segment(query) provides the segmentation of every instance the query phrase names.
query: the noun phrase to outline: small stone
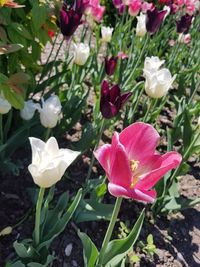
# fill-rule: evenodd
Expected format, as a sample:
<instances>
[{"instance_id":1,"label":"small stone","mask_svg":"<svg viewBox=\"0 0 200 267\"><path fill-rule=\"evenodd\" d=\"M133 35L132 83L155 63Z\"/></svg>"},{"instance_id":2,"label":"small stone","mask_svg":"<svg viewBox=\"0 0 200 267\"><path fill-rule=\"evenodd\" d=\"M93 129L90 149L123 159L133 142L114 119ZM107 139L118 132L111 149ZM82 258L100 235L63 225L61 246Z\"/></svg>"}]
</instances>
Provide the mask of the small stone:
<instances>
[{"instance_id":1,"label":"small stone","mask_svg":"<svg viewBox=\"0 0 200 267\"><path fill-rule=\"evenodd\" d=\"M65 250L65 254L68 258L71 254L73 246L72 243L70 243L66 246Z\"/></svg>"},{"instance_id":2,"label":"small stone","mask_svg":"<svg viewBox=\"0 0 200 267\"><path fill-rule=\"evenodd\" d=\"M78 267L78 265L76 261L74 260L72 260L72 263L73 267Z\"/></svg>"}]
</instances>

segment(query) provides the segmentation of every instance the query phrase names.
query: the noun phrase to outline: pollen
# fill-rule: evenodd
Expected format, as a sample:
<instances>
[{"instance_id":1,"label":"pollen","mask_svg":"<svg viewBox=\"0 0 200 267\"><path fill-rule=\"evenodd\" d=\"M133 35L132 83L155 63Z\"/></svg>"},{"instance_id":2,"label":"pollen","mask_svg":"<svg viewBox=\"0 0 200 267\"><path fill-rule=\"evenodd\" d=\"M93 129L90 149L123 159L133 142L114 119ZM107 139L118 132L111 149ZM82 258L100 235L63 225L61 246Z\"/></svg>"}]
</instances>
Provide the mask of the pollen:
<instances>
[{"instance_id":1,"label":"pollen","mask_svg":"<svg viewBox=\"0 0 200 267\"><path fill-rule=\"evenodd\" d=\"M139 161L135 160L131 160L130 163L131 170L134 172L138 167L139 163Z\"/></svg>"}]
</instances>

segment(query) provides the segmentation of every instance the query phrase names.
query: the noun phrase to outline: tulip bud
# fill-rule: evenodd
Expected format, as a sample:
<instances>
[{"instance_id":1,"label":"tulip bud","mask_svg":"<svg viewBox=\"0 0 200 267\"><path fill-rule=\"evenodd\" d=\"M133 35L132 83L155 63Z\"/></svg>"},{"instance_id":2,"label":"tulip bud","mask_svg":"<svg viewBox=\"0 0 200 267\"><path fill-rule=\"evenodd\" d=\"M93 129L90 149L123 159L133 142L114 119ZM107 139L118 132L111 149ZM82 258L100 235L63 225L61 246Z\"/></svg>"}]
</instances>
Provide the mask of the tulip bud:
<instances>
[{"instance_id":1,"label":"tulip bud","mask_svg":"<svg viewBox=\"0 0 200 267\"><path fill-rule=\"evenodd\" d=\"M141 15L136 17L138 22L137 21L136 30L136 36L143 37L146 33L147 32L146 27L146 15L145 15L142 13L139 14Z\"/></svg>"},{"instance_id":2,"label":"tulip bud","mask_svg":"<svg viewBox=\"0 0 200 267\"><path fill-rule=\"evenodd\" d=\"M35 113L36 109L37 109L41 108L39 106L39 104L36 104L32 101L34 100L29 100L24 103L24 108L20 111L20 115L22 119L27 120L28 120L32 119Z\"/></svg>"},{"instance_id":3,"label":"tulip bud","mask_svg":"<svg viewBox=\"0 0 200 267\"><path fill-rule=\"evenodd\" d=\"M76 158L80 153L69 149L59 149L56 139L52 136L45 144L42 140L32 137L29 138L32 150L32 163L27 167L32 176L35 184L43 188L48 188L58 182L62 177L66 169Z\"/></svg>"},{"instance_id":4,"label":"tulip bud","mask_svg":"<svg viewBox=\"0 0 200 267\"><path fill-rule=\"evenodd\" d=\"M114 56L110 57L109 59L107 58L105 58L105 68L106 74L110 76L113 75L116 68L117 63L118 59L118 57L113 57Z\"/></svg>"},{"instance_id":5,"label":"tulip bud","mask_svg":"<svg viewBox=\"0 0 200 267\"><path fill-rule=\"evenodd\" d=\"M6 100L3 93L1 93L0 96L0 114L4 114L8 113L11 108L11 107L10 103Z\"/></svg>"},{"instance_id":6,"label":"tulip bud","mask_svg":"<svg viewBox=\"0 0 200 267\"><path fill-rule=\"evenodd\" d=\"M54 95L50 96L45 102L42 98L42 108L40 108L38 109L40 114L40 120L42 125L47 128L54 128L61 117L61 109L62 107L59 99L58 96Z\"/></svg>"},{"instance_id":7,"label":"tulip bud","mask_svg":"<svg viewBox=\"0 0 200 267\"><path fill-rule=\"evenodd\" d=\"M171 87L176 77L177 76L173 76L172 78L170 71L168 69L164 68L160 70L155 71L157 72L152 72L146 71L144 72L146 80L145 85L145 91L147 94L149 96L153 98L160 98L167 94L168 91Z\"/></svg>"},{"instance_id":8,"label":"tulip bud","mask_svg":"<svg viewBox=\"0 0 200 267\"><path fill-rule=\"evenodd\" d=\"M111 41L113 29L114 28L102 26L101 30L102 40L103 42L108 43Z\"/></svg>"},{"instance_id":9,"label":"tulip bud","mask_svg":"<svg viewBox=\"0 0 200 267\"><path fill-rule=\"evenodd\" d=\"M74 48L74 55L73 62L78 65L82 65L81 66L85 64L88 58L90 53L90 49L89 45L82 43L75 44L75 43L73 44Z\"/></svg>"}]
</instances>

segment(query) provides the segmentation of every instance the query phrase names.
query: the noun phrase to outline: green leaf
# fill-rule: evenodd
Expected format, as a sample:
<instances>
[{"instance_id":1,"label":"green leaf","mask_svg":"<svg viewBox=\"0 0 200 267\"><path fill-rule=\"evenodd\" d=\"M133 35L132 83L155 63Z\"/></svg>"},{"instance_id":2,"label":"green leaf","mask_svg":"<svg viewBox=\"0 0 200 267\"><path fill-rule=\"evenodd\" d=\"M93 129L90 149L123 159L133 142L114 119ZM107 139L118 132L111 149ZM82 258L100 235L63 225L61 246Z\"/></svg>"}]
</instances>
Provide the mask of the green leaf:
<instances>
[{"instance_id":1,"label":"green leaf","mask_svg":"<svg viewBox=\"0 0 200 267\"><path fill-rule=\"evenodd\" d=\"M91 240L86 234L79 231L78 234L78 235L82 242L83 246L83 251L84 263L85 267L94 267L99 253L95 245Z\"/></svg>"},{"instance_id":2,"label":"green leaf","mask_svg":"<svg viewBox=\"0 0 200 267\"><path fill-rule=\"evenodd\" d=\"M147 238L147 241L148 245L153 245L154 244L153 239L153 235L151 234L149 234Z\"/></svg>"},{"instance_id":3,"label":"green leaf","mask_svg":"<svg viewBox=\"0 0 200 267\"><path fill-rule=\"evenodd\" d=\"M100 220L104 219L105 220L110 220L113 210L113 205L109 204L100 203L96 201L92 200L81 200L80 204L76 212L75 219L76 222L78 223L86 221Z\"/></svg>"},{"instance_id":4,"label":"green leaf","mask_svg":"<svg viewBox=\"0 0 200 267\"><path fill-rule=\"evenodd\" d=\"M23 48L23 45L19 44L1 44L0 47L0 55L12 53L17 51Z\"/></svg>"},{"instance_id":5,"label":"green leaf","mask_svg":"<svg viewBox=\"0 0 200 267\"><path fill-rule=\"evenodd\" d=\"M192 199L185 198L181 196L182 197L177 198L173 197L169 198L171 197L166 198L167 202L162 210L162 212L171 211L175 210L178 211L186 209L191 208L196 205L200 203L200 198Z\"/></svg>"},{"instance_id":6,"label":"green leaf","mask_svg":"<svg viewBox=\"0 0 200 267\"><path fill-rule=\"evenodd\" d=\"M7 267L25 267L25 265L20 261L18 261L10 265L6 266Z\"/></svg>"},{"instance_id":7,"label":"green leaf","mask_svg":"<svg viewBox=\"0 0 200 267\"><path fill-rule=\"evenodd\" d=\"M52 263L55 259L55 257L51 255L48 255L47 259L45 264L35 263L37 262L31 262L26 265L29 267L48 267L50 263Z\"/></svg>"},{"instance_id":8,"label":"green leaf","mask_svg":"<svg viewBox=\"0 0 200 267\"><path fill-rule=\"evenodd\" d=\"M32 9L32 11L31 9L32 19L33 25L36 31L40 29L41 26L45 23L47 16L47 10L45 6L40 6L36 4L35 4Z\"/></svg>"},{"instance_id":9,"label":"green leaf","mask_svg":"<svg viewBox=\"0 0 200 267\"><path fill-rule=\"evenodd\" d=\"M34 248L29 244L28 243L26 244L20 243L16 241L15 241L13 245L15 250L17 254L20 258L32 258L36 252Z\"/></svg>"},{"instance_id":10,"label":"green leaf","mask_svg":"<svg viewBox=\"0 0 200 267\"><path fill-rule=\"evenodd\" d=\"M127 237L123 239L114 240L110 242L109 243L106 249L103 260L101 258L103 266L108 267L110 266L114 267L116 262L116 257L118 262L120 262L125 256L136 242L141 230L143 224L144 216L144 208L139 217L131 231Z\"/></svg>"},{"instance_id":11,"label":"green leaf","mask_svg":"<svg viewBox=\"0 0 200 267\"><path fill-rule=\"evenodd\" d=\"M14 108L18 109L22 109L24 105L24 99L22 95L17 93L8 86L9 85L3 84L5 85L1 85L1 89L3 90L4 95L7 100Z\"/></svg>"},{"instance_id":12,"label":"green leaf","mask_svg":"<svg viewBox=\"0 0 200 267\"><path fill-rule=\"evenodd\" d=\"M12 29L19 33L21 36L27 39L32 40L32 37L28 30L21 24L17 23L13 23L10 25L12 28Z\"/></svg>"},{"instance_id":13,"label":"green leaf","mask_svg":"<svg viewBox=\"0 0 200 267\"><path fill-rule=\"evenodd\" d=\"M43 242L39 245L38 249L39 251L42 247L47 246L52 242L54 238L58 236L65 228L69 220L70 220L74 213L77 207L78 206L82 196L82 189L80 189L77 194L72 203L64 215L59 219L55 225L43 238Z\"/></svg>"}]
</instances>

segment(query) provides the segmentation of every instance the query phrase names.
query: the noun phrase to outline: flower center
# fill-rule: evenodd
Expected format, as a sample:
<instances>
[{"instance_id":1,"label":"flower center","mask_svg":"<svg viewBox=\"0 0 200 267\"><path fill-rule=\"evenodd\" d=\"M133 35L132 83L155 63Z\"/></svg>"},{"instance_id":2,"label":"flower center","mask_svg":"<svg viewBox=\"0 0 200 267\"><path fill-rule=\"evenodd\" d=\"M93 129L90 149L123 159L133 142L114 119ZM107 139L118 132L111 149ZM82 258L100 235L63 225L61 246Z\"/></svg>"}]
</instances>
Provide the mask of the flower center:
<instances>
[{"instance_id":1,"label":"flower center","mask_svg":"<svg viewBox=\"0 0 200 267\"><path fill-rule=\"evenodd\" d=\"M130 162L130 166L133 173L138 167L139 163L140 162L136 160L131 160ZM133 175L132 180L130 187L131 189L134 188L134 187L137 183L139 180L140 179L136 176L134 176Z\"/></svg>"}]
</instances>

